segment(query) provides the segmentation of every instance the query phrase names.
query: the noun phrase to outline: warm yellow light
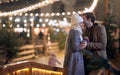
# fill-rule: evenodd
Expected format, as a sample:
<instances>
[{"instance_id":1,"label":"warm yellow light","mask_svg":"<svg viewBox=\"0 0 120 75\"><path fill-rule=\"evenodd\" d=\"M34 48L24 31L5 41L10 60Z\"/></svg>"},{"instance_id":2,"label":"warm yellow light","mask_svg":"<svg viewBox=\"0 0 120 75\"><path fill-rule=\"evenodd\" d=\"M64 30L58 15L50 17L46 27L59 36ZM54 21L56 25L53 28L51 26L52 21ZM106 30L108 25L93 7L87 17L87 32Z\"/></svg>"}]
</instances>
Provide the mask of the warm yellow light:
<instances>
[{"instance_id":1,"label":"warm yellow light","mask_svg":"<svg viewBox=\"0 0 120 75\"><path fill-rule=\"evenodd\" d=\"M92 4L89 8L87 8L82 12L93 12L93 11L95 8L98 2L98 0L94 0ZM86 11L86 9L87 9L87 10Z\"/></svg>"},{"instance_id":2,"label":"warm yellow light","mask_svg":"<svg viewBox=\"0 0 120 75\"><path fill-rule=\"evenodd\" d=\"M15 71L17 72L26 71L29 71L29 69L27 68L19 70Z\"/></svg>"},{"instance_id":3,"label":"warm yellow light","mask_svg":"<svg viewBox=\"0 0 120 75\"><path fill-rule=\"evenodd\" d=\"M39 28L34 28L34 34L37 35L39 34L40 30Z\"/></svg>"},{"instance_id":4,"label":"warm yellow light","mask_svg":"<svg viewBox=\"0 0 120 75\"><path fill-rule=\"evenodd\" d=\"M62 12L62 15L65 15L65 12Z\"/></svg>"},{"instance_id":5,"label":"warm yellow light","mask_svg":"<svg viewBox=\"0 0 120 75\"><path fill-rule=\"evenodd\" d=\"M49 74L62 75L62 72L59 72L47 70L35 68L32 68L33 73L35 71L37 71Z\"/></svg>"},{"instance_id":6,"label":"warm yellow light","mask_svg":"<svg viewBox=\"0 0 120 75\"><path fill-rule=\"evenodd\" d=\"M61 72L53 71L41 69L36 68L32 68L32 73L36 73L36 72L49 75L55 74L53 75L63 75L63 73ZM20 74L22 72L29 72L29 68L23 68L25 69L21 69L13 72L13 73ZM11 75L9 73L6 75Z\"/></svg>"},{"instance_id":7,"label":"warm yellow light","mask_svg":"<svg viewBox=\"0 0 120 75\"><path fill-rule=\"evenodd\" d=\"M11 75L9 73L6 75Z\"/></svg>"},{"instance_id":8,"label":"warm yellow light","mask_svg":"<svg viewBox=\"0 0 120 75\"><path fill-rule=\"evenodd\" d=\"M41 8L48 5L53 3L57 1L60 1L58 0L52 0L46 1L47 0L43 1L40 3L35 4L27 7L25 7L21 9L16 10L8 12L0 12L0 16L7 16L18 15L19 13L23 13L34 10L40 8Z\"/></svg>"}]
</instances>

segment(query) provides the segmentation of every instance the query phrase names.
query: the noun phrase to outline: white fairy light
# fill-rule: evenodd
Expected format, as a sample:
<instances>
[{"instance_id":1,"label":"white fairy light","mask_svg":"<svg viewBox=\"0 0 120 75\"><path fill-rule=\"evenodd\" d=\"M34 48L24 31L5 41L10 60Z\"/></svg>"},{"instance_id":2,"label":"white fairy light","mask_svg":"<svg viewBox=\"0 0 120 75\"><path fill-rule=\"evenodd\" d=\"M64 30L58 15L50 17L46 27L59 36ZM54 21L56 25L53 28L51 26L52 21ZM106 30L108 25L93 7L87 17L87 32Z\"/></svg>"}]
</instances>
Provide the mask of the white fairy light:
<instances>
[{"instance_id":1,"label":"white fairy light","mask_svg":"<svg viewBox=\"0 0 120 75\"><path fill-rule=\"evenodd\" d=\"M20 24L17 24L18 29L20 26Z\"/></svg>"},{"instance_id":2,"label":"white fairy light","mask_svg":"<svg viewBox=\"0 0 120 75\"><path fill-rule=\"evenodd\" d=\"M40 4L40 2L36 4L26 7L25 7L21 9L16 10L8 12L1 12L0 16L7 16L16 15L20 13L24 13L30 11L40 8L41 8L50 4L52 4L57 1L60 1L58 0L51 0L47 1L42 1Z\"/></svg>"},{"instance_id":3,"label":"white fairy light","mask_svg":"<svg viewBox=\"0 0 120 75\"><path fill-rule=\"evenodd\" d=\"M40 14L36 13L35 16L38 16Z\"/></svg>"},{"instance_id":4,"label":"white fairy light","mask_svg":"<svg viewBox=\"0 0 120 75\"><path fill-rule=\"evenodd\" d=\"M30 13L30 16L33 16L33 13Z\"/></svg>"},{"instance_id":5,"label":"white fairy light","mask_svg":"<svg viewBox=\"0 0 120 75\"><path fill-rule=\"evenodd\" d=\"M77 12L73 11L72 14L75 14Z\"/></svg>"},{"instance_id":6,"label":"white fairy light","mask_svg":"<svg viewBox=\"0 0 120 75\"><path fill-rule=\"evenodd\" d=\"M33 22L34 20L34 18L30 18L30 22Z\"/></svg>"},{"instance_id":7,"label":"white fairy light","mask_svg":"<svg viewBox=\"0 0 120 75\"><path fill-rule=\"evenodd\" d=\"M59 32L60 30L61 29L56 29L56 32Z\"/></svg>"},{"instance_id":8,"label":"white fairy light","mask_svg":"<svg viewBox=\"0 0 120 75\"><path fill-rule=\"evenodd\" d=\"M57 21L58 20L54 20L55 24Z\"/></svg>"},{"instance_id":9,"label":"white fairy light","mask_svg":"<svg viewBox=\"0 0 120 75\"><path fill-rule=\"evenodd\" d=\"M27 20L25 18L24 23L27 23Z\"/></svg>"},{"instance_id":10,"label":"white fairy light","mask_svg":"<svg viewBox=\"0 0 120 75\"><path fill-rule=\"evenodd\" d=\"M18 14L21 16L22 16L22 13Z\"/></svg>"},{"instance_id":11,"label":"white fairy light","mask_svg":"<svg viewBox=\"0 0 120 75\"><path fill-rule=\"evenodd\" d=\"M38 25L37 23L36 27L40 27L39 23Z\"/></svg>"},{"instance_id":12,"label":"white fairy light","mask_svg":"<svg viewBox=\"0 0 120 75\"><path fill-rule=\"evenodd\" d=\"M42 27L45 27L47 25L43 24L42 23Z\"/></svg>"},{"instance_id":13,"label":"white fairy light","mask_svg":"<svg viewBox=\"0 0 120 75\"><path fill-rule=\"evenodd\" d=\"M90 7L89 9L88 7L88 12L92 12L95 8L98 2L98 0L94 0L91 6Z\"/></svg>"},{"instance_id":14,"label":"white fairy light","mask_svg":"<svg viewBox=\"0 0 120 75\"><path fill-rule=\"evenodd\" d=\"M40 22L44 21L40 18L39 21Z\"/></svg>"},{"instance_id":15,"label":"white fairy light","mask_svg":"<svg viewBox=\"0 0 120 75\"><path fill-rule=\"evenodd\" d=\"M27 31L29 34L30 30L30 29L28 29Z\"/></svg>"},{"instance_id":16,"label":"white fairy light","mask_svg":"<svg viewBox=\"0 0 120 75\"><path fill-rule=\"evenodd\" d=\"M71 13L69 12L67 12L67 15L71 15Z\"/></svg>"},{"instance_id":17,"label":"white fairy light","mask_svg":"<svg viewBox=\"0 0 120 75\"><path fill-rule=\"evenodd\" d=\"M44 16L44 13L41 13L40 16Z\"/></svg>"},{"instance_id":18,"label":"white fairy light","mask_svg":"<svg viewBox=\"0 0 120 75\"><path fill-rule=\"evenodd\" d=\"M67 18L63 18L64 21L67 21Z\"/></svg>"},{"instance_id":19,"label":"white fairy light","mask_svg":"<svg viewBox=\"0 0 120 75\"><path fill-rule=\"evenodd\" d=\"M45 16L50 16L49 12L48 14L47 12Z\"/></svg>"},{"instance_id":20,"label":"white fairy light","mask_svg":"<svg viewBox=\"0 0 120 75\"><path fill-rule=\"evenodd\" d=\"M65 15L65 12L62 12L62 15Z\"/></svg>"},{"instance_id":21,"label":"white fairy light","mask_svg":"<svg viewBox=\"0 0 120 75\"><path fill-rule=\"evenodd\" d=\"M20 18L16 18L15 21L16 22L20 22Z\"/></svg>"},{"instance_id":22,"label":"white fairy light","mask_svg":"<svg viewBox=\"0 0 120 75\"><path fill-rule=\"evenodd\" d=\"M12 25L11 23L10 27L14 26Z\"/></svg>"},{"instance_id":23,"label":"white fairy light","mask_svg":"<svg viewBox=\"0 0 120 75\"><path fill-rule=\"evenodd\" d=\"M58 16L60 16L60 13L55 14Z\"/></svg>"},{"instance_id":24,"label":"white fairy light","mask_svg":"<svg viewBox=\"0 0 120 75\"><path fill-rule=\"evenodd\" d=\"M59 24L57 23L55 24L56 28Z\"/></svg>"},{"instance_id":25,"label":"white fairy light","mask_svg":"<svg viewBox=\"0 0 120 75\"><path fill-rule=\"evenodd\" d=\"M81 11L78 11L78 14L81 14Z\"/></svg>"},{"instance_id":26,"label":"white fairy light","mask_svg":"<svg viewBox=\"0 0 120 75\"><path fill-rule=\"evenodd\" d=\"M16 13L12 14L15 16L18 14Z\"/></svg>"},{"instance_id":27,"label":"white fairy light","mask_svg":"<svg viewBox=\"0 0 120 75\"><path fill-rule=\"evenodd\" d=\"M9 20L12 20L13 18L14 17L9 17Z\"/></svg>"},{"instance_id":28,"label":"white fairy light","mask_svg":"<svg viewBox=\"0 0 120 75\"><path fill-rule=\"evenodd\" d=\"M32 24L31 22L30 26L34 26L33 22Z\"/></svg>"},{"instance_id":29,"label":"white fairy light","mask_svg":"<svg viewBox=\"0 0 120 75\"><path fill-rule=\"evenodd\" d=\"M48 22L50 20L46 19L45 18L45 22Z\"/></svg>"},{"instance_id":30,"label":"white fairy light","mask_svg":"<svg viewBox=\"0 0 120 75\"><path fill-rule=\"evenodd\" d=\"M51 12L51 16L54 16L56 14L52 13Z\"/></svg>"},{"instance_id":31,"label":"white fairy light","mask_svg":"<svg viewBox=\"0 0 120 75\"><path fill-rule=\"evenodd\" d=\"M28 16L28 13L25 13L25 16Z\"/></svg>"},{"instance_id":32,"label":"white fairy light","mask_svg":"<svg viewBox=\"0 0 120 75\"><path fill-rule=\"evenodd\" d=\"M30 33L27 33L27 37L30 37Z\"/></svg>"},{"instance_id":33,"label":"white fairy light","mask_svg":"<svg viewBox=\"0 0 120 75\"><path fill-rule=\"evenodd\" d=\"M27 24L25 22L24 27L27 27Z\"/></svg>"},{"instance_id":34,"label":"white fairy light","mask_svg":"<svg viewBox=\"0 0 120 75\"><path fill-rule=\"evenodd\" d=\"M3 28L4 27L7 25L3 24Z\"/></svg>"}]
</instances>

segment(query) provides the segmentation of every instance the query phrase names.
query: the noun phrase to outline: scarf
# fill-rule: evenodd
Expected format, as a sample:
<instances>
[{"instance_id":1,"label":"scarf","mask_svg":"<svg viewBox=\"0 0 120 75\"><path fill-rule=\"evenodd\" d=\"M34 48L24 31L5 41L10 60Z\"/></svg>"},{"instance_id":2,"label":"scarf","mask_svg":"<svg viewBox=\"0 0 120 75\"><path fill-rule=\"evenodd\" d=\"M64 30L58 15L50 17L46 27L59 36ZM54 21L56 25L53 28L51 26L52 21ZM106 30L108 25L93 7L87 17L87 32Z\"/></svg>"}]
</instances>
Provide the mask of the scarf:
<instances>
[{"instance_id":1,"label":"scarf","mask_svg":"<svg viewBox=\"0 0 120 75\"><path fill-rule=\"evenodd\" d=\"M79 24L75 24L71 26L70 30L73 30L71 29L76 30L80 33L78 34L81 40L82 41L83 41L82 32L83 34L81 26ZM66 38L65 47L65 51L68 46L68 43L67 43L69 32Z\"/></svg>"}]
</instances>

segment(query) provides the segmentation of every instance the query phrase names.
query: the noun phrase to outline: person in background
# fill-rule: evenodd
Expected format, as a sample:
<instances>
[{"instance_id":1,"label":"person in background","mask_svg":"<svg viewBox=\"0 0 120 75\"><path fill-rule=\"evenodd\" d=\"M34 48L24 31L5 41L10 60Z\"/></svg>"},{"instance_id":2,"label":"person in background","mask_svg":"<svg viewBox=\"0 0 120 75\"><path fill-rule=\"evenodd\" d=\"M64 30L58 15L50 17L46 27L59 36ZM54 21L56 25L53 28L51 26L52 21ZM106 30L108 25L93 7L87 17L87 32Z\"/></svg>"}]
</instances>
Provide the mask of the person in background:
<instances>
[{"instance_id":1,"label":"person in background","mask_svg":"<svg viewBox=\"0 0 120 75\"><path fill-rule=\"evenodd\" d=\"M66 39L65 51L64 66L63 64L64 70L63 75L85 75L84 66L84 64L83 53L80 51L85 48L87 44L87 43L86 41L82 47L80 47L80 44L83 40L82 34L83 32L82 33L83 25L83 18L76 13L77 14L73 14L71 17L71 27Z\"/></svg>"},{"instance_id":2,"label":"person in background","mask_svg":"<svg viewBox=\"0 0 120 75\"><path fill-rule=\"evenodd\" d=\"M83 35L85 38L88 37L89 42L87 42L87 46L86 49L90 51L95 55L101 56L102 57L106 59L107 59L106 49L107 41L106 29L105 28L103 25L96 23L95 22L96 19L94 14L90 12L86 13L83 14L84 23L86 27L85 31L84 29L84 34ZM85 64L85 67L86 75L89 75L91 71L86 68L86 64ZM85 62L86 63L88 62L86 59ZM102 75L107 75L105 73ZM102 70L103 72L103 69Z\"/></svg>"},{"instance_id":3,"label":"person in background","mask_svg":"<svg viewBox=\"0 0 120 75\"><path fill-rule=\"evenodd\" d=\"M55 54L56 53L51 52L49 58L48 65L51 66L56 67L56 63L61 64L60 60L59 62L58 60Z\"/></svg>"}]
</instances>

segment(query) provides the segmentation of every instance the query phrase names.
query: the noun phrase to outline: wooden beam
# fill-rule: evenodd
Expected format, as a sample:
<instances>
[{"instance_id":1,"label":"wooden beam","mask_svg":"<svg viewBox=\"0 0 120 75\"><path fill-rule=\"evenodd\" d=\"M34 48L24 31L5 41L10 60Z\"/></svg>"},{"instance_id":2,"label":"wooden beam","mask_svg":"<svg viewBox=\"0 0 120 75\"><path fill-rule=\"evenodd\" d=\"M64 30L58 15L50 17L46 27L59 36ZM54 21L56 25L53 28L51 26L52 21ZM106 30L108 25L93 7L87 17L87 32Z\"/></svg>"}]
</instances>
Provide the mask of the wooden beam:
<instances>
[{"instance_id":1,"label":"wooden beam","mask_svg":"<svg viewBox=\"0 0 120 75\"><path fill-rule=\"evenodd\" d=\"M104 0L105 8L105 18L109 17L108 16L109 11L108 10L108 0Z\"/></svg>"}]
</instances>

